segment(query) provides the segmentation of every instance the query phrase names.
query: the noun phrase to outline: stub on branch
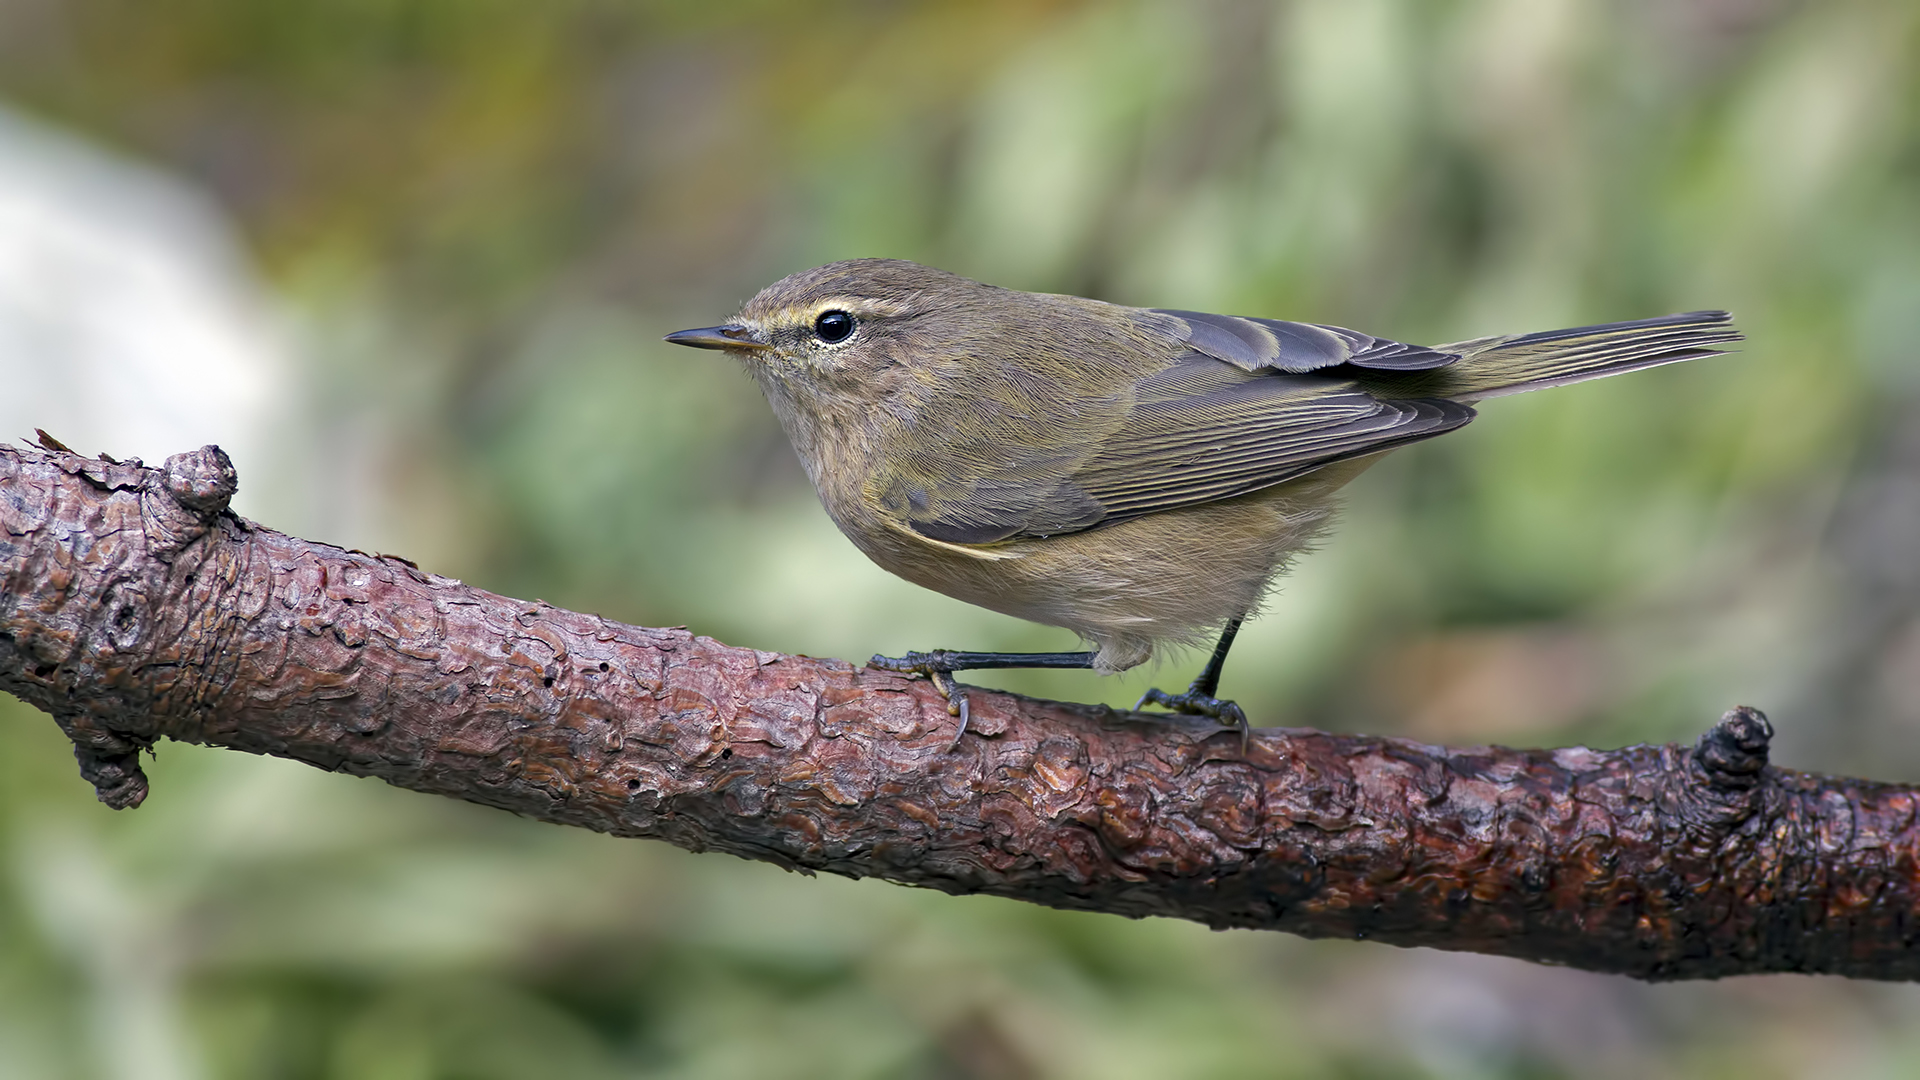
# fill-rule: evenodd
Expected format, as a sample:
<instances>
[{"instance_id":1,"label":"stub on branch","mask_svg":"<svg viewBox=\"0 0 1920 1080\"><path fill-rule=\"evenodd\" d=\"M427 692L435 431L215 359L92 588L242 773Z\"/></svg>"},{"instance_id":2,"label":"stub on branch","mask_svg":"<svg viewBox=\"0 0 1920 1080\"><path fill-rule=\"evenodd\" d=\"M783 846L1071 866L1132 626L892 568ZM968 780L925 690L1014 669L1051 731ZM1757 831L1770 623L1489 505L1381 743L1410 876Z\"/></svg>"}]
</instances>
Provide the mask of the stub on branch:
<instances>
[{"instance_id":1,"label":"stub on branch","mask_svg":"<svg viewBox=\"0 0 1920 1080\"><path fill-rule=\"evenodd\" d=\"M971 691L971 727L956 746L944 696L924 679L724 645L677 630L641 628L487 593L394 559L304 541L244 522L226 509L236 487L231 464L215 447L172 458L160 469L83 457L58 447L0 451L0 687L51 713L74 741L83 773L110 806L134 806L147 794L136 756L162 737L280 756L567 824L827 872L1088 910L1492 953L1651 978L1706 977L1757 971L1820 971L1880 978L1915 978L1920 839L1913 788L1802 774L1768 765L1768 721L1753 709L1734 709L1693 746L1536 750L1436 747L1395 739L1264 728L1248 744L1212 723Z\"/></svg>"},{"instance_id":2,"label":"stub on branch","mask_svg":"<svg viewBox=\"0 0 1920 1080\"><path fill-rule=\"evenodd\" d=\"M7 568L7 592L32 605L30 622L3 631L39 693L20 695L51 712L72 741L82 776L94 786L101 801L118 810L140 805L149 790L137 758L162 733L149 724L115 723L112 716L130 706L111 692L112 683L129 681L127 663L172 615L174 562L224 514L237 488L237 474L228 456L216 445L170 457L161 469L76 454L44 431L35 432L49 453L37 475L16 473L5 478L22 495L39 495L45 515L36 531L29 516L9 525L8 534L29 537L51 528L76 528L88 543L70 548L55 546ZM96 596L78 595L60 586L76 584L75 570L100 584ZM41 580L29 584L22 579L37 572ZM61 483L62 475L81 484Z\"/></svg>"}]
</instances>

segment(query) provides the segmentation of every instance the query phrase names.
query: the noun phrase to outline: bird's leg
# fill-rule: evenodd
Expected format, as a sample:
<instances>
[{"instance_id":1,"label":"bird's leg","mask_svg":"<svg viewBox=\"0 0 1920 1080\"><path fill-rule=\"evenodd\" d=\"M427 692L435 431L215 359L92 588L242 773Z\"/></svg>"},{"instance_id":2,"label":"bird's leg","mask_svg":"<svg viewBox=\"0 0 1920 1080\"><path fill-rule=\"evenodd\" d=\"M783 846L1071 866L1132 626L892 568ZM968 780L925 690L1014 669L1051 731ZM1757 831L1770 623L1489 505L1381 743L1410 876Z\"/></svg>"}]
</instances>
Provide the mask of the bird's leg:
<instances>
[{"instance_id":1,"label":"bird's leg","mask_svg":"<svg viewBox=\"0 0 1920 1080\"><path fill-rule=\"evenodd\" d=\"M1094 652L1008 653L949 650L934 650L927 652L910 652L900 657L874 656L867 665L874 669L927 676L948 700L948 712L959 719L959 723L951 747L957 747L967 728L969 717L968 701L963 688L951 675L955 672L965 670L1022 668L1058 668L1087 669L1093 666Z\"/></svg>"},{"instance_id":2,"label":"bird's leg","mask_svg":"<svg viewBox=\"0 0 1920 1080\"><path fill-rule=\"evenodd\" d=\"M1238 730L1241 735L1243 753L1247 750L1250 740L1250 724L1243 710L1234 701L1215 698L1225 661L1244 618L1239 616L1227 623L1206 665L1187 691L1180 694L1171 694L1157 688L1149 689L1135 706L1136 711L1148 704L1160 705L1176 712L1208 716Z\"/></svg>"}]
</instances>

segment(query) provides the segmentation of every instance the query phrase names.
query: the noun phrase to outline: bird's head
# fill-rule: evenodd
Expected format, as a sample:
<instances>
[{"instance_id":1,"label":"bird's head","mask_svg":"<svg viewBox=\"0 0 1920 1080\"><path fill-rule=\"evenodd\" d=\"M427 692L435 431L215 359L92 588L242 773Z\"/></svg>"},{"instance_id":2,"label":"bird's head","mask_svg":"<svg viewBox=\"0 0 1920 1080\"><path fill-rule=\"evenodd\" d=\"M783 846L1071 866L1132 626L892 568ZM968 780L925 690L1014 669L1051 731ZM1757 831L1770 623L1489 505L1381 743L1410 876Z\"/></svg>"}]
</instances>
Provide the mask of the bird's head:
<instances>
[{"instance_id":1,"label":"bird's head","mask_svg":"<svg viewBox=\"0 0 1920 1080\"><path fill-rule=\"evenodd\" d=\"M994 325L993 310L1020 295L905 260L859 259L830 264L788 276L760 291L726 324L676 332L664 339L674 344L727 351L742 360L770 388L779 383L790 393L803 387L836 396L852 393L867 400L884 393L888 384L907 379L954 354L954 347Z\"/></svg>"}]
</instances>

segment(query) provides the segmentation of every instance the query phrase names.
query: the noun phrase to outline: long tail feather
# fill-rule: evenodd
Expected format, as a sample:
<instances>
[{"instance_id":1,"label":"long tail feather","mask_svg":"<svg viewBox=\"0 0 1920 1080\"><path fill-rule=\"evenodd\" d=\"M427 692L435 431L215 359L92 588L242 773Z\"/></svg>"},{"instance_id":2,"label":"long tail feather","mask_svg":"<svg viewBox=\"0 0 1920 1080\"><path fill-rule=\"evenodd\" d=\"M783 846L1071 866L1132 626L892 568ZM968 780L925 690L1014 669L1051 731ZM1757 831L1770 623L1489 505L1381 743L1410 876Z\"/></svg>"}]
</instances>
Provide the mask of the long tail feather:
<instances>
[{"instance_id":1,"label":"long tail feather","mask_svg":"<svg viewBox=\"0 0 1920 1080\"><path fill-rule=\"evenodd\" d=\"M1459 353L1460 362L1423 373L1418 380L1397 380L1392 393L1441 397L1468 402L1578 382L1723 353L1723 346L1742 338L1724 311L1705 311L1507 337L1486 338L1435 347L1439 351Z\"/></svg>"}]
</instances>

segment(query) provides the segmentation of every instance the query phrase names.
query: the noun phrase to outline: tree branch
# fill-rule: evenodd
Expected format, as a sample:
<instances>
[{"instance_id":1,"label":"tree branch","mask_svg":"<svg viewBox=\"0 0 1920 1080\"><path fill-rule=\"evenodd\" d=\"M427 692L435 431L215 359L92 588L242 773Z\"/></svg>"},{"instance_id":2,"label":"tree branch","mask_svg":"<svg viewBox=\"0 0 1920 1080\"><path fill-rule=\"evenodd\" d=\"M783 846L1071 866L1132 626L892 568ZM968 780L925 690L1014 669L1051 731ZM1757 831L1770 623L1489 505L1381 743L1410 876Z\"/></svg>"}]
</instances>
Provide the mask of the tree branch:
<instances>
[{"instance_id":1,"label":"tree branch","mask_svg":"<svg viewBox=\"0 0 1920 1080\"><path fill-rule=\"evenodd\" d=\"M954 721L928 682L824 660L734 648L678 630L640 628L477 590L395 558L338 549L262 529L227 512L236 474L217 447L171 457L162 469L81 457L49 443L50 450L0 449L0 687L52 714L74 743L82 774L111 807L135 807L148 793L137 757L163 737L288 758L557 822L782 865L1080 909L1498 954L1658 980L1797 970L1899 980L1920 976L1916 790L1768 767L1768 723L1755 710L1734 709L1695 746L1635 746L1615 751L1432 747L1401 740L1268 728L1242 754L1238 735L1209 723L972 691L972 731L949 753Z\"/></svg>"}]
</instances>

